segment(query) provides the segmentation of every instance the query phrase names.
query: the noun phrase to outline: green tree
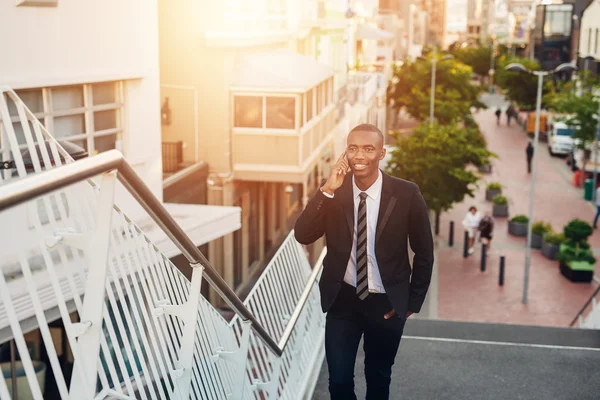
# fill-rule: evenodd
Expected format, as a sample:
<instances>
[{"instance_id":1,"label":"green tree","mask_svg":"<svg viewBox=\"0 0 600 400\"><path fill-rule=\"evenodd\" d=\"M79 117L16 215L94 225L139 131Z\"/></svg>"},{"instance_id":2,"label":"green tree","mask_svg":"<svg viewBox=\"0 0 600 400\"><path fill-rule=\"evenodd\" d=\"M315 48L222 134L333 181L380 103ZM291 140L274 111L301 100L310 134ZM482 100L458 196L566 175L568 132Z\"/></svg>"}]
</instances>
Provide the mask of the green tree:
<instances>
[{"instance_id":1,"label":"green tree","mask_svg":"<svg viewBox=\"0 0 600 400\"><path fill-rule=\"evenodd\" d=\"M489 70L491 67L491 47L479 46L481 47L471 47L459 48L454 52L454 56L463 63L470 66L475 74L476 74L481 78L488 76Z\"/></svg>"},{"instance_id":2,"label":"green tree","mask_svg":"<svg viewBox=\"0 0 600 400\"><path fill-rule=\"evenodd\" d=\"M471 107L486 108L478 99L479 88L471 83L472 68L454 59L437 62L434 117L442 125L461 122L470 112ZM388 90L388 98L391 105L397 110L404 107L411 116L419 120L425 120L429 118L430 106L431 72L432 66L430 60L418 60L414 62L408 62L394 68L394 76Z\"/></svg>"},{"instance_id":3,"label":"green tree","mask_svg":"<svg viewBox=\"0 0 600 400\"><path fill-rule=\"evenodd\" d=\"M510 58L506 55L503 55L498 58L497 65L495 69L495 81L497 85L504 89L509 100L516 102L522 110L531 110L535 109L537 94L537 77L530 74L505 70L506 66L511 63L520 63L528 69L534 71L540 69L540 64L534 60L523 58ZM550 89L551 82L546 82L543 93L547 93Z\"/></svg>"},{"instance_id":4,"label":"green tree","mask_svg":"<svg viewBox=\"0 0 600 400\"><path fill-rule=\"evenodd\" d=\"M585 74L582 79L577 81L560 82L555 91L550 92L546 97L550 107L557 113L565 114L557 119L564 121L569 126L576 127L573 137L580 140L580 147L584 148L594 140L598 123L598 113L600 105L600 95L597 90L600 89L600 82L595 78Z\"/></svg>"},{"instance_id":5,"label":"green tree","mask_svg":"<svg viewBox=\"0 0 600 400\"><path fill-rule=\"evenodd\" d=\"M442 125L425 122L414 129L412 135L406 136L396 135L396 147L392 150L391 159L388 165L388 171L391 175L414 182L418 184L429 209L434 211L437 217L442 212L451 208L453 204L463 201L465 196L473 197L475 188L480 177L474 170L466 168L470 165L479 166L489 163L489 158L496 156L486 149L484 140L477 127L467 127L457 124Z\"/></svg>"}]
</instances>

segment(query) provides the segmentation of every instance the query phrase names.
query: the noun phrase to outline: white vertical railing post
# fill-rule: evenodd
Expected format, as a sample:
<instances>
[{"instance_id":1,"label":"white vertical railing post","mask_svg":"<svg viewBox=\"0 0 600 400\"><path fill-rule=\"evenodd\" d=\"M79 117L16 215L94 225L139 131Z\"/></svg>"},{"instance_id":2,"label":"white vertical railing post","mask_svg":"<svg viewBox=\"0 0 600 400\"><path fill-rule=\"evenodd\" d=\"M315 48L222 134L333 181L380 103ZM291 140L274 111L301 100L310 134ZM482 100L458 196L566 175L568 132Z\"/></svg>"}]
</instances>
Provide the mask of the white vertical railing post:
<instances>
[{"instance_id":1,"label":"white vertical railing post","mask_svg":"<svg viewBox=\"0 0 600 400\"><path fill-rule=\"evenodd\" d=\"M240 340L240 345L238 349L234 351L226 351L222 348L217 348L212 358L213 362L217 362L221 358L234 364L235 368L235 376L239 378L233 382L233 388L232 392L228 394L228 399L233 400L242 400L244 392L244 385L246 378L245 374L248 360L248 354L250 347L250 336L252 325L252 321L246 320L248 321L241 321L241 330L242 334Z\"/></svg>"},{"instance_id":2,"label":"white vertical railing post","mask_svg":"<svg viewBox=\"0 0 600 400\"><path fill-rule=\"evenodd\" d=\"M186 303L179 305L161 305L156 309L161 309L166 313L173 315L181 319L184 324L183 333L179 353L179 357L172 375L174 382L174 393L177 399L188 400L191 384L194 353L194 343L196 335L197 318L198 314L201 284L204 267L200 264L195 264L190 267L192 267L192 276L190 284L189 293Z\"/></svg>"},{"instance_id":3,"label":"white vertical railing post","mask_svg":"<svg viewBox=\"0 0 600 400\"><path fill-rule=\"evenodd\" d=\"M96 386L102 330L103 315L105 300L105 291L109 258L109 248L116 179L116 172L110 172L102 176L99 199L97 206L96 223L94 231L90 232L85 254L88 271L86 282L84 299L80 316L80 323L76 328L83 328L78 332L77 348L78 354L85 356L74 360L73 371L70 389L70 398L85 398L90 399L94 397ZM80 377L85 375L85 383ZM67 329L74 329L70 325Z\"/></svg>"}]
</instances>

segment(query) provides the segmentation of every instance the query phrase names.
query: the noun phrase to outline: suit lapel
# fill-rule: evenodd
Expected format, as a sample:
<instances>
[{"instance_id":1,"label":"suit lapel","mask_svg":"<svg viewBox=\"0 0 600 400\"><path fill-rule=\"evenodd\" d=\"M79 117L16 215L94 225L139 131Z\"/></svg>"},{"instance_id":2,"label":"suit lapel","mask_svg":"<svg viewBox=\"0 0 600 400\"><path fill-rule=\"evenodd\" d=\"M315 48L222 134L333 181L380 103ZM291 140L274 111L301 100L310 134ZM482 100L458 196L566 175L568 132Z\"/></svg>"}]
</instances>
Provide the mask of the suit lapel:
<instances>
[{"instance_id":1,"label":"suit lapel","mask_svg":"<svg viewBox=\"0 0 600 400\"><path fill-rule=\"evenodd\" d=\"M393 193L392 183L390 178L386 173L382 173L383 180L382 185L382 192L380 202L376 232L376 236L375 243L377 243L387 223L396 203L397 199Z\"/></svg>"},{"instance_id":2,"label":"suit lapel","mask_svg":"<svg viewBox=\"0 0 600 400\"><path fill-rule=\"evenodd\" d=\"M354 202L353 195L352 178L352 174L347 174L343 184L340 188L340 199L347 223L351 239L354 233Z\"/></svg>"}]
</instances>

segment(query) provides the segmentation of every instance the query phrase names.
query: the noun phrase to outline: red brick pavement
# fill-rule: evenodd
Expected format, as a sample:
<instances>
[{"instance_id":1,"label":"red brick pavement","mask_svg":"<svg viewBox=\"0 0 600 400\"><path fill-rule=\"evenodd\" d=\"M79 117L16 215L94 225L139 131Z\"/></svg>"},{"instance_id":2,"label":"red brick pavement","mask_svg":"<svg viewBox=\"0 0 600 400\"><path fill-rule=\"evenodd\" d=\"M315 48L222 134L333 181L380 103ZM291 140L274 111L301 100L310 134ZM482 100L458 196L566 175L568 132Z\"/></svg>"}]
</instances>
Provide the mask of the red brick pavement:
<instances>
[{"instance_id":1,"label":"red brick pavement","mask_svg":"<svg viewBox=\"0 0 600 400\"><path fill-rule=\"evenodd\" d=\"M474 199L469 198L441 216L441 226L438 238L438 315L439 319L551 326L567 326L598 285L594 283L571 283L559 274L557 262L546 259L538 250L532 249L528 305L522 304L526 238L507 235L507 218L497 218L491 252L488 258L486 272L480 272L480 249L467 259L462 258L463 232L461 222L470 205L475 205L480 210L491 209L491 202L485 201L485 182L498 181L504 185L503 193L509 198L509 213L513 216L517 214L528 214L530 176L526 170L525 148L528 140L521 128L515 125L506 128L504 118L501 126L496 126L494 108L475 114L490 149L499 156L493 160L493 174L486 175ZM534 220L548 220L558 232L572 218L579 218L590 221L594 217L593 209L582 197L582 190L571 187L569 171L560 160L549 158L546 143L541 142L538 147L539 152L535 196ZM504 287L498 287L499 255L505 255L506 273ZM455 221L455 244L451 249L447 245L449 220ZM600 233L596 233L589 240L593 248L600 248Z\"/></svg>"}]
</instances>

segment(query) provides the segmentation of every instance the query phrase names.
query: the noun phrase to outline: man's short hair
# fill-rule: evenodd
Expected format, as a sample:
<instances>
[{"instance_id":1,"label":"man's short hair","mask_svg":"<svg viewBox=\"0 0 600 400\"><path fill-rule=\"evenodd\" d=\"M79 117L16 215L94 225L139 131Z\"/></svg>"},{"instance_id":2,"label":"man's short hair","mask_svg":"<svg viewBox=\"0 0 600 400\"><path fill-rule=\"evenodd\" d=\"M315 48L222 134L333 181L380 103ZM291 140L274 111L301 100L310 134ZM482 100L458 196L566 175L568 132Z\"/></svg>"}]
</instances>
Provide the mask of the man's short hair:
<instances>
[{"instance_id":1,"label":"man's short hair","mask_svg":"<svg viewBox=\"0 0 600 400\"><path fill-rule=\"evenodd\" d=\"M366 123L364 123L358 125L352 129L349 133L349 134L354 132L357 131L369 132L373 132L377 133L380 138L382 139L382 143L385 144L385 137L379 128L378 128L374 125Z\"/></svg>"},{"instance_id":2,"label":"man's short hair","mask_svg":"<svg viewBox=\"0 0 600 400\"><path fill-rule=\"evenodd\" d=\"M469 211L475 210L476 212L477 210L478 209L474 206L471 206L469 209Z\"/></svg>"}]
</instances>

